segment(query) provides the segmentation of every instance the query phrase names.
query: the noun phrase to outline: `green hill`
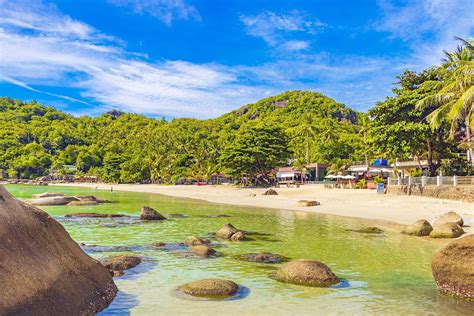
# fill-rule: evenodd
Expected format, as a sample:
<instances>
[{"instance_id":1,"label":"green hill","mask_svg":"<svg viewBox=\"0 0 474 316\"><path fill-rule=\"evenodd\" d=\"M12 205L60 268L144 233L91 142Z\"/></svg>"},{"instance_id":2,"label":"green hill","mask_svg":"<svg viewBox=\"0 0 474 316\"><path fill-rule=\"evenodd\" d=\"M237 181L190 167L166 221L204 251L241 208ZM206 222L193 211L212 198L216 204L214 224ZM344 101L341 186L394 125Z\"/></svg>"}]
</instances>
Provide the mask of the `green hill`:
<instances>
[{"instance_id":1,"label":"green hill","mask_svg":"<svg viewBox=\"0 0 474 316\"><path fill-rule=\"evenodd\" d=\"M25 103L9 98L0 98L0 169L10 177L33 178L47 174L53 170L59 174L67 172L62 166L76 165L78 174L96 175L104 181L117 182L158 181L171 182L181 178L202 178L222 170L219 159L224 148L232 143L238 131L249 127L268 126L279 129L288 140L287 145L293 159L305 160L308 145L311 161L326 162L343 159L360 159L361 140L357 132L357 112L319 93L304 91L291 91L250 104L216 118L208 120L186 119L174 119L168 122L138 115L114 111L95 117L75 117L47 106L40 105L35 102Z\"/></svg>"}]
</instances>

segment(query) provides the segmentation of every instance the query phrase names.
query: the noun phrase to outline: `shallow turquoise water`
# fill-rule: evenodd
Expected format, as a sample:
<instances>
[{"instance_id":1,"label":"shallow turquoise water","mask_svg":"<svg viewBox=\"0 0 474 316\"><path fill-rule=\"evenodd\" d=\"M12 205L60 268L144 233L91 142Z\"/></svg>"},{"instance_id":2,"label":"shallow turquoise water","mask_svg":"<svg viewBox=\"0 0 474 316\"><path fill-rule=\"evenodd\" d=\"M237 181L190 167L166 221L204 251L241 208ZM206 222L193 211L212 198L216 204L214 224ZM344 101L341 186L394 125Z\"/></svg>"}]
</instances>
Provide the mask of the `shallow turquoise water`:
<instances>
[{"instance_id":1,"label":"shallow turquoise water","mask_svg":"<svg viewBox=\"0 0 474 316\"><path fill-rule=\"evenodd\" d=\"M437 314L442 315L469 314L474 309L474 305L438 294L431 273L431 258L435 251L446 242L401 235L394 227L376 224L386 231L381 235L372 235L346 231L360 228L368 224L357 220L292 211L256 209L214 204L192 200L171 198L154 194L98 191L65 187L47 187L11 185L6 188L15 196L23 199L30 198L32 194L47 191L56 191L71 195L95 195L110 200L114 203L78 207L60 206L42 207L63 224L74 240L90 245L109 246L128 246L125 252L96 252L89 250L90 255L97 258L121 253L134 252L145 257L144 263L114 280L121 291L114 302L103 314L135 314L140 315L173 314L271 314L275 315L302 314ZM273 280L271 276L279 265L267 265L238 261L235 256L246 253L262 251L274 252L294 259L303 258L320 260L330 266L333 271L344 280L340 285L327 289L314 288L284 284ZM209 259L202 259L186 256L179 252L165 251L152 247L152 243L165 242L170 243L181 242L189 235L207 236L229 222L240 229L262 233L252 240L243 242L225 242L218 250L225 256ZM176 294L175 288L183 283L207 277L228 278L242 285L243 290L236 299L221 302L191 299ZM145 205L151 206L163 214L181 214L187 217L169 219L165 221L142 223L137 218L140 208ZM118 213L132 215L131 219L96 219L68 220L62 216L72 212ZM214 217L219 214L227 214L228 218Z\"/></svg>"}]
</instances>

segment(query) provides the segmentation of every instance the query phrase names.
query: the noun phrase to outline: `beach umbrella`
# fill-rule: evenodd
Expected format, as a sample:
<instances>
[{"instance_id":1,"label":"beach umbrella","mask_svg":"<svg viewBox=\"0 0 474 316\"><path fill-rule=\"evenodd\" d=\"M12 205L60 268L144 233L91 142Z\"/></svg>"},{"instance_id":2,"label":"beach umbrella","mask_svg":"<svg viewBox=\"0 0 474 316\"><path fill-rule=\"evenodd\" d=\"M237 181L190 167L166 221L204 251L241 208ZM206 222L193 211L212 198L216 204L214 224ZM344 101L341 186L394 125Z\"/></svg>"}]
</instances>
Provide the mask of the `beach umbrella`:
<instances>
[{"instance_id":1,"label":"beach umbrella","mask_svg":"<svg viewBox=\"0 0 474 316\"><path fill-rule=\"evenodd\" d=\"M330 179L332 179L336 177L333 175L328 175L326 176L325 177L325 178Z\"/></svg>"},{"instance_id":2,"label":"beach umbrella","mask_svg":"<svg viewBox=\"0 0 474 316\"><path fill-rule=\"evenodd\" d=\"M344 179L355 179L355 177L351 175L347 175L342 177Z\"/></svg>"}]
</instances>

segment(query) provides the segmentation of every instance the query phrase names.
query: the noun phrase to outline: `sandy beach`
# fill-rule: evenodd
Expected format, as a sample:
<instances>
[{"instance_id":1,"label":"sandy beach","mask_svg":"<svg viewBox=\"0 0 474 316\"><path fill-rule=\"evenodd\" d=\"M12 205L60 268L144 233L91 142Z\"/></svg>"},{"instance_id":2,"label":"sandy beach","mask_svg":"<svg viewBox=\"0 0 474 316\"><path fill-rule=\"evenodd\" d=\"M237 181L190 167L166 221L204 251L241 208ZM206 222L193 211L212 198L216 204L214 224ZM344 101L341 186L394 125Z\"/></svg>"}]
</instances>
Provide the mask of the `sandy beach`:
<instances>
[{"instance_id":1,"label":"sandy beach","mask_svg":"<svg viewBox=\"0 0 474 316\"><path fill-rule=\"evenodd\" d=\"M327 189L320 185L308 185L297 188L277 188L278 196L265 196L261 194L267 189L257 188L242 188L231 186L205 186L187 185L175 186L155 185L121 184L115 185L91 183L60 184L64 186L76 186L102 190L115 190L135 192L156 193L174 197L198 199L215 203L289 210L319 213L381 221L386 221L404 225L409 224L420 219L426 219L430 221L437 216L449 211L455 211L463 217L467 226L474 226L474 203L439 199L427 197L413 196L381 195L372 190L361 190ZM321 205L309 207L300 207L296 205L297 200L308 199L320 201ZM473 233L474 231L471 227L465 227L466 232Z\"/></svg>"}]
</instances>

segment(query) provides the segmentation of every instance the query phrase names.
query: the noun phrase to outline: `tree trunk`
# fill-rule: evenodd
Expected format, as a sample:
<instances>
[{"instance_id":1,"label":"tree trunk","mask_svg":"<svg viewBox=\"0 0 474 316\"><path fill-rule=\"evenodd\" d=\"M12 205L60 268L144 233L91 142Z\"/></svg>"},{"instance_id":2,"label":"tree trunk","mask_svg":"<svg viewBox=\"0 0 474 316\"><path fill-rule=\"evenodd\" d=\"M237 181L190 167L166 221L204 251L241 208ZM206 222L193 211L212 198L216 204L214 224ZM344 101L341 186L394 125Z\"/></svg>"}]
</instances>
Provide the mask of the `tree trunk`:
<instances>
[{"instance_id":1,"label":"tree trunk","mask_svg":"<svg viewBox=\"0 0 474 316\"><path fill-rule=\"evenodd\" d=\"M309 142L309 138L307 135L305 140L306 142L306 151L305 155L306 163L309 164L310 162L310 153Z\"/></svg>"},{"instance_id":2,"label":"tree trunk","mask_svg":"<svg viewBox=\"0 0 474 316\"><path fill-rule=\"evenodd\" d=\"M466 137L468 146L467 153L467 160L474 166L473 148L471 146L471 135L470 118L468 114L466 117L465 123L466 125Z\"/></svg>"},{"instance_id":3,"label":"tree trunk","mask_svg":"<svg viewBox=\"0 0 474 316\"><path fill-rule=\"evenodd\" d=\"M436 175L436 171L437 165L436 167L434 163L433 165L433 150L432 145L430 141L427 141L428 157L428 163L429 167L430 177L432 177Z\"/></svg>"}]
</instances>

